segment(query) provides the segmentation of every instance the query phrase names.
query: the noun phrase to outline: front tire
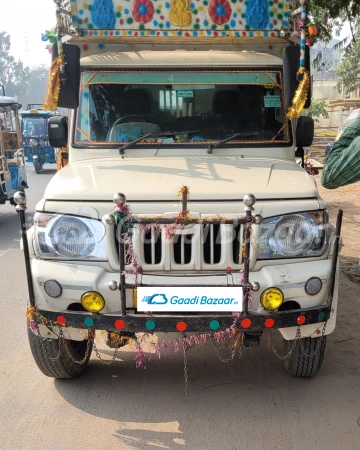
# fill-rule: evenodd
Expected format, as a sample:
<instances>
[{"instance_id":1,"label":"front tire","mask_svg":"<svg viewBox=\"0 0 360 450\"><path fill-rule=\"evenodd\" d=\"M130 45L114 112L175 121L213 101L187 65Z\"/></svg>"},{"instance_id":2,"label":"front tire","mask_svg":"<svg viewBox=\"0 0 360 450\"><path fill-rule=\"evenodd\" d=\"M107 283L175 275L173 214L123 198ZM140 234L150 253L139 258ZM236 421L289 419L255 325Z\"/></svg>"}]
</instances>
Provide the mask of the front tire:
<instances>
[{"instance_id":1,"label":"front tire","mask_svg":"<svg viewBox=\"0 0 360 450\"><path fill-rule=\"evenodd\" d=\"M324 359L326 344L326 336L311 339L310 337L299 339L295 346L293 351L288 359L284 360L284 365L287 372L294 377L311 377L315 376L321 367ZM294 342L295 341L288 341L284 340L284 345L286 354L290 350Z\"/></svg>"},{"instance_id":2,"label":"front tire","mask_svg":"<svg viewBox=\"0 0 360 450\"><path fill-rule=\"evenodd\" d=\"M42 169L42 167L39 161L37 160L35 160L34 163L34 168L36 173L39 174L41 173Z\"/></svg>"},{"instance_id":3,"label":"front tire","mask_svg":"<svg viewBox=\"0 0 360 450\"><path fill-rule=\"evenodd\" d=\"M60 340L58 339L45 339L34 334L28 327L28 336L30 348L34 359L38 367L43 374L49 377L60 379L68 379L77 377L83 372L87 365L92 351L92 342L90 345L88 353L85 360L80 364L73 362L65 348L66 345L71 355L76 361L80 361L84 359L87 350L88 340L80 341L75 341L67 339ZM50 359L57 357L60 348L60 356L55 360Z\"/></svg>"}]
</instances>

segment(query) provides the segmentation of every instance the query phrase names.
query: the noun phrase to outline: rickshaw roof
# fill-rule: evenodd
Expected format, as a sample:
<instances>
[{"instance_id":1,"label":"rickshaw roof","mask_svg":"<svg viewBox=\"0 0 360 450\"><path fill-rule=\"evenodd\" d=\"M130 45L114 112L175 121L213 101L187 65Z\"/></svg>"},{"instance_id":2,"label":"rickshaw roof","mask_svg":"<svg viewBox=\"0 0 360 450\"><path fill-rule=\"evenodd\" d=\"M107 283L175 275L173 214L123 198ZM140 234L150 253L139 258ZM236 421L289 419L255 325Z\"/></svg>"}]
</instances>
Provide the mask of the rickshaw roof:
<instances>
[{"instance_id":1,"label":"rickshaw roof","mask_svg":"<svg viewBox=\"0 0 360 450\"><path fill-rule=\"evenodd\" d=\"M16 109L20 109L22 105L15 99L11 97L4 96L0 96L0 108L3 107L12 107Z\"/></svg>"},{"instance_id":2,"label":"rickshaw roof","mask_svg":"<svg viewBox=\"0 0 360 450\"><path fill-rule=\"evenodd\" d=\"M26 111L21 111L20 114L23 118L23 116L35 118L39 116L51 116L58 115L53 112L54 111L36 110L24 110Z\"/></svg>"}]
</instances>

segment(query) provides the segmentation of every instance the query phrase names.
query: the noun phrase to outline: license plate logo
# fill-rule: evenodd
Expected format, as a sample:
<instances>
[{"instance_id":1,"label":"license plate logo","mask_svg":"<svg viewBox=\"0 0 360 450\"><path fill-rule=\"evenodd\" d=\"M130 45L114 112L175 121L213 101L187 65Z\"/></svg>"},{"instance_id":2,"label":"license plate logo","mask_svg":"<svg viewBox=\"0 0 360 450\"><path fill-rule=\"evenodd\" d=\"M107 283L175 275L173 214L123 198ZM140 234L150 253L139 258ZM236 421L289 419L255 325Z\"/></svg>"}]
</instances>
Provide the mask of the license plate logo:
<instances>
[{"instance_id":1,"label":"license plate logo","mask_svg":"<svg viewBox=\"0 0 360 450\"><path fill-rule=\"evenodd\" d=\"M138 287L138 297L137 310L141 312L154 312L158 311L165 312L237 312L242 311L242 305L243 293L241 287L200 287Z\"/></svg>"}]
</instances>

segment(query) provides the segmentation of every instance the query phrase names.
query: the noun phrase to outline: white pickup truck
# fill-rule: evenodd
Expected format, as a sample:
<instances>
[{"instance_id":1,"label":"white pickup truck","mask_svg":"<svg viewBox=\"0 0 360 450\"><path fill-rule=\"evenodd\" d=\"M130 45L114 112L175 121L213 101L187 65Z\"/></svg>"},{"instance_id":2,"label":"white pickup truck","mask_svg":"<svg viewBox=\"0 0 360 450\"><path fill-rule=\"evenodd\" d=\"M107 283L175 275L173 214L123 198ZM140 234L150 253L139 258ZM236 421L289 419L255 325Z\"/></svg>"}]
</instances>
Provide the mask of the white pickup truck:
<instances>
[{"instance_id":1,"label":"white pickup truck","mask_svg":"<svg viewBox=\"0 0 360 450\"><path fill-rule=\"evenodd\" d=\"M330 226L326 206L312 178L295 162L295 153L312 144L313 121L306 117L289 120L286 115L298 86L299 47L290 40L292 21L288 0L266 1L261 23L255 21L250 4L216 0L154 2L150 0L112 0L110 9L99 10L97 0L75 0L71 2L57 1L59 40L53 58L63 57L60 66L60 90L58 106L72 109L69 118L55 117L49 121L49 134L53 147L69 147L69 163L53 177L36 209L35 226L28 230L24 245L29 287L29 341L36 363L45 375L60 378L79 376L89 361L95 329L108 332L110 346L116 337L130 338L139 333L176 332L189 335L227 333L230 339L240 335L245 346L258 344L264 332L279 329L284 341L285 368L292 376L313 377L322 364L327 335L335 329L338 294L338 260L340 221L337 230ZM16 196L21 217L25 208L24 194ZM62 44L60 33L69 33L68 42Z\"/></svg>"}]
</instances>

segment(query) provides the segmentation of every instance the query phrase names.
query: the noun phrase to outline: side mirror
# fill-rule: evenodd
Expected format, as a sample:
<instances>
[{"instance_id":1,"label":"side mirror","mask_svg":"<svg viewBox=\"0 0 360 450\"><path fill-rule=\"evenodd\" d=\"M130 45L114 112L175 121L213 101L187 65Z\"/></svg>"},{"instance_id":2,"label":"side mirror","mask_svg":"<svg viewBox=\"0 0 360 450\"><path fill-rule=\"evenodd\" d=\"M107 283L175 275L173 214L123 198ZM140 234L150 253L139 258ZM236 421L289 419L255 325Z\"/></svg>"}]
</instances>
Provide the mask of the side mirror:
<instances>
[{"instance_id":1,"label":"side mirror","mask_svg":"<svg viewBox=\"0 0 360 450\"><path fill-rule=\"evenodd\" d=\"M68 139L68 124L66 116L54 116L48 119L48 137L51 148L52 147L58 148L63 147L67 147Z\"/></svg>"},{"instance_id":2,"label":"side mirror","mask_svg":"<svg viewBox=\"0 0 360 450\"><path fill-rule=\"evenodd\" d=\"M66 63L65 68L66 78L65 83L61 83L58 102L58 107L73 109L76 109L79 105L80 70L80 49L77 45L63 43L63 50ZM52 51L52 61L58 56L58 50L57 45L54 45Z\"/></svg>"},{"instance_id":3,"label":"side mirror","mask_svg":"<svg viewBox=\"0 0 360 450\"><path fill-rule=\"evenodd\" d=\"M310 117L304 116L300 116L297 121L296 136L296 147L309 147L312 145L314 136L314 120Z\"/></svg>"}]
</instances>

